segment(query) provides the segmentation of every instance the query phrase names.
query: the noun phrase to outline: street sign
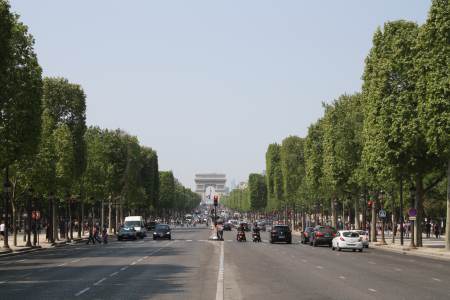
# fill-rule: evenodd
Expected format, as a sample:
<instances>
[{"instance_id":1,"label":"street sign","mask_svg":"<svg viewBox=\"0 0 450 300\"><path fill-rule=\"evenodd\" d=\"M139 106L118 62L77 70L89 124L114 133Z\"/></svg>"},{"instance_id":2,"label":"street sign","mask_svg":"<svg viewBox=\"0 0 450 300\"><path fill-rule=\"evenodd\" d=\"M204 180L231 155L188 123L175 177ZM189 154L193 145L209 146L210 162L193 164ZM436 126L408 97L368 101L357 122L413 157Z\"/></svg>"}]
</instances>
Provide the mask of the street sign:
<instances>
[{"instance_id":1,"label":"street sign","mask_svg":"<svg viewBox=\"0 0 450 300\"><path fill-rule=\"evenodd\" d=\"M411 217L416 217L417 215L417 210L414 208L410 208L408 211L408 215L410 218L411 220Z\"/></svg>"},{"instance_id":2,"label":"street sign","mask_svg":"<svg viewBox=\"0 0 450 300\"><path fill-rule=\"evenodd\" d=\"M416 216L410 216L409 219L411 221L415 221L416 220Z\"/></svg>"},{"instance_id":3,"label":"street sign","mask_svg":"<svg viewBox=\"0 0 450 300\"><path fill-rule=\"evenodd\" d=\"M386 218L386 211L382 209L381 208L378 214L379 218Z\"/></svg>"}]
</instances>

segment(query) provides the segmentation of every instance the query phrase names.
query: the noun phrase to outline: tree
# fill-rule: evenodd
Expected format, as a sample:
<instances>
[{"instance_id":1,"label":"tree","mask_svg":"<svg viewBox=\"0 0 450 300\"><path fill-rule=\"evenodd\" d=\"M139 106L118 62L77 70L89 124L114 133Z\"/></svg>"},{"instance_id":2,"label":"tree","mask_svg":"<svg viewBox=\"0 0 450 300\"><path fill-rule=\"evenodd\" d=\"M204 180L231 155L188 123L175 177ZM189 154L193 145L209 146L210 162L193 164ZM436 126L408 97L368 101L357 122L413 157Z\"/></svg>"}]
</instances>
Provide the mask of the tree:
<instances>
[{"instance_id":1,"label":"tree","mask_svg":"<svg viewBox=\"0 0 450 300\"><path fill-rule=\"evenodd\" d=\"M280 159L280 145L273 143L268 146L266 153L266 177L267 195L268 199L267 204L267 209L271 211L277 210L281 207L281 203L283 198L283 182L281 170Z\"/></svg>"},{"instance_id":2,"label":"tree","mask_svg":"<svg viewBox=\"0 0 450 300\"><path fill-rule=\"evenodd\" d=\"M160 186L159 190L160 192L160 196L158 206L159 210L165 218L167 211L173 208L173 204L175 193L175 179L173 175L172 171L162 171L159 173L160 181Z\"/></svg>"},{"instance_id":3,"label":"tree","mask_svg":"<svg viewBox=\"0 0 450 300\"><path fill-rule=\"evenodd\" d=\"M433 0L426 23L420 28L418 38L418 47L419 51L416 61L416 71L418 74L418 80L417 87L419 100L418 107L419 117L424 131L426 142L428 146L428 151L438 156L443 160L447 162L447 196L446 249L450 252L450 135L450 83L449 79L450 51L450 2L447 0Z\"/></svg>"},{"instance_id":4,"label":"tree","mask_svg":"<svg viewBox=\"0 0 450 300\"><path fill-rule=\"evenodd\" d=\"M249 175L248 186L249 189L250 207L253 211L261 211L266 207L267 203L267 189L264 175L254 173Z\"/></svg>"}]
</instances>

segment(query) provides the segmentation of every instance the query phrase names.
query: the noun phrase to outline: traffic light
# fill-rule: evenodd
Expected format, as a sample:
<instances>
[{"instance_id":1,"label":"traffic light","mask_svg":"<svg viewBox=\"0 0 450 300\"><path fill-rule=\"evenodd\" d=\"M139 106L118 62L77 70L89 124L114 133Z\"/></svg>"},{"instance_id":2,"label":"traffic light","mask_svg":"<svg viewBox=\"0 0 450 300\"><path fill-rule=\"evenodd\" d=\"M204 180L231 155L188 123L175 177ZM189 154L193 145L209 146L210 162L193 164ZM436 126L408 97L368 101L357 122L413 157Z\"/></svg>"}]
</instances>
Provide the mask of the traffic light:
<instances>
[{"instance_id":1,"label":"traffic light","mask_svg":"<svg viewBox=\"0 0 450 300\"><path fill-rule=\"evenodd\" d=\"M214 206L218 206L218 196L216 195L215 194L213 199L214 203Z\"/></svg>"}]
</instances>

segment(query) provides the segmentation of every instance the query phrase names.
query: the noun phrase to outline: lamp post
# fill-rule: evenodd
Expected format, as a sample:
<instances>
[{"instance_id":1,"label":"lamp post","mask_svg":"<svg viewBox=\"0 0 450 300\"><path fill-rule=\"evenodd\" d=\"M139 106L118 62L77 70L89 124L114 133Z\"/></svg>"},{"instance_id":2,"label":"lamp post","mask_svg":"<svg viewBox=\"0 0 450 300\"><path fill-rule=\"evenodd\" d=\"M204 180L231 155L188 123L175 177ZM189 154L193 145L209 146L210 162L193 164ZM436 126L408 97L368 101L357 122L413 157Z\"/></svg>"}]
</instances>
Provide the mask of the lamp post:
<instances>
[{"instance_id":1,"label":"lamp post","mask_svg":"<svg viewBox=\"0 0 450 300\"><path fill-rule=\"evenodd\" d=\"M382 239L381 243L384 245L386 245L387 244L385 238L385 222L386 216L382 217L381 216L382 226L382 230L381 235ZM384 199L385 191L383 190L380 191L381 208L383 211L384 203Z\"/></svg>"},{"instance_id":2,"label":"lamp post","mask_svg":"<svg viewBox=\"0 0 450 300\"><path fill-rule=\"evenodd\" d=\"M48 239L49 243L53 245L55 244L54 233L54 209L53 204L54 198L53 193L50 193L48 197L49 201L49 211L48 215L49 215L47 230L48 234Z\"/></svg>"},{"instance_id":3,"label":"lamp post","mask_svg":"<svg viewBox=\"0 0 450 300\"><path fill-rule=\"evenodd\" d=\"M11 183L9 181L9 170L7 166L6 168L4 186L3 185L4 191L4 212L5 218L4 223L5 227L4 232L4 241L3 250L6 251L10 251L9 242L8 243L9 226L8 222L9 216L8 217L9 197L11 187Z\"/></svg>"},{"instance_id":4,"label":"lamp post","mask_svg":"<svg viewBox=\"0 0 450 300\"><path fill-rule=\"evenodd\" d=\"M403 180L401 177L400 182L400 243L402 247L404 244L404 225L403 206Z\"/></svg>"},{"instance_id":5,"label":"lamp post","mask_svg":"<svg viewBox=\"0 0 450 300\"><path fill-rule=\"evenodd\" d=\"M410 242L410 246L409 247L414 249L416 248L415 244L414 229L414 220L410 220L410 228L409 228L411 236ZM415 203L415 189L413 185L411 185L410 190L410 202L411 208L413 208Z\"/></svg>"}]
</instances>

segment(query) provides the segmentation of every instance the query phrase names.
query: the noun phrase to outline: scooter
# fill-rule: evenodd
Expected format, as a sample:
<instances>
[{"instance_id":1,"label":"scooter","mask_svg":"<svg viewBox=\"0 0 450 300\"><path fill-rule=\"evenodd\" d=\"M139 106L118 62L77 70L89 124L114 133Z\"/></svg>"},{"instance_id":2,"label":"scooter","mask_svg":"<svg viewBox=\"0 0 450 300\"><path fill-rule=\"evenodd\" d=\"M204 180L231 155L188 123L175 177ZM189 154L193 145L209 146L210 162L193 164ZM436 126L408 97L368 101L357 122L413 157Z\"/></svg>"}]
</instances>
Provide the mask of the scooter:
<instances>
[{"instance_id":1,"label":"scooter","mask_svg":"<svg viewBox=\"0 0 450 300\"><path fill-rule=\"evenodd\" d=\"M253 232L252 236L253 238L253 242L261 242L261 240L260 233L258 232Z\"/></svg>"},{"instance_id":2,"label":"scooter","mask_svg":"<svg viewBox=\"0 0 450 300\"><path fill-rule=\"evenodd\" d=\"M245 232L241 231L238 231L237 236L237 241L240 242L246 242L246 239Z\"/></svg>"}]
</instances>

